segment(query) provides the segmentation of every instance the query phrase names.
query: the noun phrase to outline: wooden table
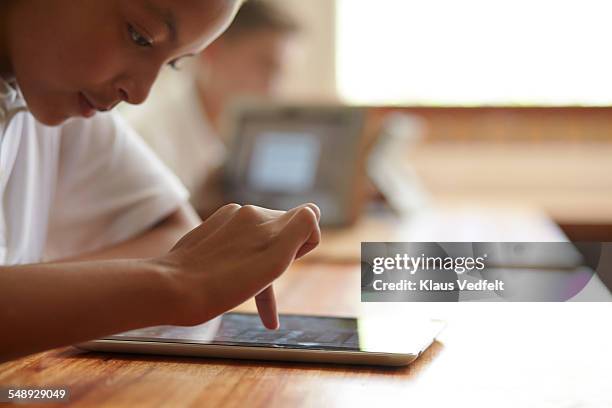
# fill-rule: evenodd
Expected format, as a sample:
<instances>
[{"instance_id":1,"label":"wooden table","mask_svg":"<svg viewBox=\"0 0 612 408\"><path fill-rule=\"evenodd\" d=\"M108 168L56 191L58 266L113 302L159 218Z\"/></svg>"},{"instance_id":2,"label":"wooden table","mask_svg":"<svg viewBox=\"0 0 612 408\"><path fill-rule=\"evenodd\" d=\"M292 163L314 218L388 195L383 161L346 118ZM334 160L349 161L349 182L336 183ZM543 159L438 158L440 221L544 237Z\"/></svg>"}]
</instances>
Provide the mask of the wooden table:
<instances>
[{"instance_id":1,"label":"wooden table","mask_svg":"<svg viewBox=\"0 0 612 408\"><path fill-rule=\"evenodd\" d=\"M482 407L612 407L611 369L612 357L612 303L564 303L558 304L504 303L360 304L359 264L319 262L313 258L294 266L275 284L281 312L346 315L384 313L394 317L398 325L408 316L418 314L447 319L448 326L434 345L409 367L396 369L386 368L162 357L87 353L71 347L50 351L0 365L0 386L69 386L72 406L132 407L137 406L315 407L384 406L444 407L457 406ZM246 303L239 310L254 310L254 303Z\"/></svg>"}]
</instances>

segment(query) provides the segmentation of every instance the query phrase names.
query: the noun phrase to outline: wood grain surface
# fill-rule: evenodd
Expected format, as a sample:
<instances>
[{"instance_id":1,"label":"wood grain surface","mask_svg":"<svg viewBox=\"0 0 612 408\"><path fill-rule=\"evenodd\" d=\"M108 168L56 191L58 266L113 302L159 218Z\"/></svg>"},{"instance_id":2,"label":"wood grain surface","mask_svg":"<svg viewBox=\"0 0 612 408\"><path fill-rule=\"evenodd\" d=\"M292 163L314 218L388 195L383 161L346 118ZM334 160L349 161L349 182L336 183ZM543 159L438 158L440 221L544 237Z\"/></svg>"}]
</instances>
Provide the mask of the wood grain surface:
<instances>
[{"instance_id":1,"label":"wood grain surface","mask_svg":"<svg viewBox=\"0 0 612 408\"><path fill-rule=\"evenodd\" d=\"M142 406L281 407L455 407L612 407L611 375L612 351L612 304L606 303L504 303L362 304L359 297L360 273L358 264L321 262L314 260L297 264L275 284L281 312L344 315L376 313L388 315L395 324L403 324L411 315L425 315L447 319L448 326L436 342L411 366L399 369L387 368L269 362L87 353L71 347L54 350L0 365L0 386L62 386L71 389L70 406L138 407ZM253 302L248 302L238 310L254 310Z\"/></svg>"}]
</instances>

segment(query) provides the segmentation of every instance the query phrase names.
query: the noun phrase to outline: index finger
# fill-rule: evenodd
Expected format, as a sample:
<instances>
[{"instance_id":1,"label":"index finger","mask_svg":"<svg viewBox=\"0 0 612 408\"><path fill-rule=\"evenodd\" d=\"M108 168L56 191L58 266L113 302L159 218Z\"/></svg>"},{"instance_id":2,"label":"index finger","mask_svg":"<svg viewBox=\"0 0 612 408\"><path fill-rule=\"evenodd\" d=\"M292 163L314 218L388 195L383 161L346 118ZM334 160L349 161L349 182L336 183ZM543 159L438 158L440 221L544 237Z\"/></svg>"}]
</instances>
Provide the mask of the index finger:
<instances>
[{"instance_id":1,"label":"index finger","mask_svg":"<svg viewBox=\"0 0 612 408\"><path fill-rule=\"evenodd\" d=\"M272 284L255 296L255 300L260 318L265 327L272 330L277 330L279 327L279 321L274 291Z\"/></svg>"}]
</instances>

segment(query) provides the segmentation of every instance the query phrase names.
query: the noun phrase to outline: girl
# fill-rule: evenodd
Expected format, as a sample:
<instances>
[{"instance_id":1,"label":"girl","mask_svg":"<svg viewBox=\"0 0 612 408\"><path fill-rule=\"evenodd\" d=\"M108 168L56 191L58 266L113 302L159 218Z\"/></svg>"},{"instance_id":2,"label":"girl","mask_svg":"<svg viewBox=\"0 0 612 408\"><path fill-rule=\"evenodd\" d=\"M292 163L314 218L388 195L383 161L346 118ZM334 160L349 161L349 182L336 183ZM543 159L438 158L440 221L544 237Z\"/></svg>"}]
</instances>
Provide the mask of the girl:
<instances>
[{"instance_id":1,"label":"girl","mask_svg":"<svg viewBox=\"0 0 612 408\"><path fill-rule=\"evenodd\" d=\"M135 328L162 324L191 325L203 323L254 296L265 327L279 327L271 283L285 271L293 261L313 249L319 243L318 208L310 204L285 212L232 204L222 208L200 225L187 203L185 190L119 118L108 112L120 102L143 103L160 69L201 51L227 27L240 5L238 0L5 0L0 5L0 230L0 325L4 329L0 341L0 361Z\"/></svg>"}]
</instances>

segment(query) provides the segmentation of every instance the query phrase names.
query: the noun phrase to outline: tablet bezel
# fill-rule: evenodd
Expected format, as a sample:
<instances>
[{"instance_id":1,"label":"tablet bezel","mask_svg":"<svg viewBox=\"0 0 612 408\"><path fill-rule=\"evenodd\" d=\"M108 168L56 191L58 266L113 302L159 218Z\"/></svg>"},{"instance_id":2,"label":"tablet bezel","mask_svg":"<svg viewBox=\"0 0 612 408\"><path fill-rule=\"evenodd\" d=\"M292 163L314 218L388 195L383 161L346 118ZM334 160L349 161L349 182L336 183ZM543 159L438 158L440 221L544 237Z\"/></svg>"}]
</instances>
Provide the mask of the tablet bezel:
<instances>
[{"instance_id":1,"label":"tablet bezel","mask_svg":"<svg viewBox=\"0 0 612 408\"><path fill-rule=\"evenodd\" d=\"M388 352L380 352L360 350L327 348L323 349L315 347L311 348L275 347L270 345L242 343L230 344L209 344L190 341L181 342L176 340L169 341L165 339L145 338L113 337L91 341L76 345L80 349L93 351L174 356L236 359L284 361L347 364L393 366L405 366L417 359L434 341L445 325L442 321L431 319L431 331L423 334L423 338L415 349L408 353ZM290 316L305 317L338 318L344 319L348 317L332 316L316 316L296 314Z\"/></svg>"}]
</instances>

